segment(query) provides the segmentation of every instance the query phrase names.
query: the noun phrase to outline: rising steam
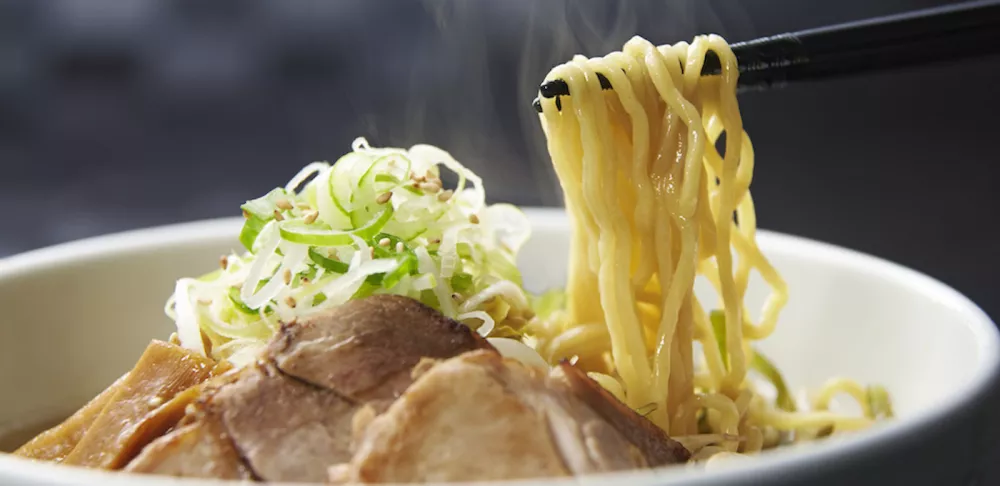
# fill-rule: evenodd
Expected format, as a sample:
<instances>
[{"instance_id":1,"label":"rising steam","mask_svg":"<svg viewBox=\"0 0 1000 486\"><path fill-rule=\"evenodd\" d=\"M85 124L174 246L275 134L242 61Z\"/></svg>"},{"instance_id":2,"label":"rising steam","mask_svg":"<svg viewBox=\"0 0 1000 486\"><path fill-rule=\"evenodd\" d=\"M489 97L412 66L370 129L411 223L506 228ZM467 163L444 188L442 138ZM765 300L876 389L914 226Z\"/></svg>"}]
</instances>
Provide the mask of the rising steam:
<instances>
[{"instance_id":1,"label":"rising steam","mask_svg":"<svg viewBox=\"0 0 1000 486\"><path fill-rule=\"evenodd\" d=\"M490 182L489 188L492 198L527 204L561 205L562 197L548 157L537 115L529 105L548 70L578 54L595 57L620 48L631 37L638 34L658 44L686 40L698 33L735 31L736 37L745 38L751 23L737 2L712 2L704 0L643 0L625 1L585 0L551 0L453 1L425 0L424 7L431 20L426 38L418 38L409 79L404 81L408 95L394 121L386 129L386 135L397 145L427 142L445 147ZM529 174L532 186L523 184Z\"/></svg>"}]
</instances>

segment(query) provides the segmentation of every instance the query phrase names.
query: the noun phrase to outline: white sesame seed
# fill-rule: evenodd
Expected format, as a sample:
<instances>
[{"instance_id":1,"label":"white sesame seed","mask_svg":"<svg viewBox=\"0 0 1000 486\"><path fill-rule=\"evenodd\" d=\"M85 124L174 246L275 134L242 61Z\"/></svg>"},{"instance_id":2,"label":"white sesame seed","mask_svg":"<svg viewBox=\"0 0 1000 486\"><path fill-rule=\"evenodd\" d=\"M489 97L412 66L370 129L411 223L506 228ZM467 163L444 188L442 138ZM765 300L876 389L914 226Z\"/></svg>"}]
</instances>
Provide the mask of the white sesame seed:
<instances>
[{"instance_id":1,"label":"white sesame seed","mask_svg":"<svg viewBox=\"0 0 1000 486\"><path fill-rule=\"evenodd\" d=\"M438 192L441 190L441 186L430 182L424 182L419 185L419 188L424 191L433 194Z\"/></svg>"},{"instance_id":2,"label":"white sesame seed","mask_svg":"<svg viewBox=\"0 0 1000 486\"><path fill-rule=\"evenodd\" d=\"M292 274L291 270L286 268L284 272L282 277L285 284L287 285L291 283Z\"/></svg>"},{"instance_id":3,"label":"white sesame seed","mask_svg":"<svg viewBox=\"0 0 1000 486\"><path fill-rule=\"evenodd\" d=\"M375 250L374 247L370 247L369 249L369 253L371 258L374 258L375 254Z\"/></svg>"},{"instance_id":4,"label":"white sesame seed","mask_svg":"<svg viewBox=\"0 0 1000 486\"><path fill-rule=\"evenodd\" d=\"M389 192L385 192L377 197L376 202L379 204L384 204L388 202L391 198L393 193Z\"/></svg>"},{"instance_id":5,"label":"white sesame seed","mask_svg":"<svg viewBox=\"0 0 1000 486\"><path fill-rule=\"evenodd\" d=\"M469 222L473 224L479 224L480 221L477 215L475 214L470 214L469 217Z\"/></svg>"},{"instance_id":6,"label":"white sesame seed","mask_svg":"<svg viewBox=\"0 0 1000 486\"><path fill-rule=\"evenodd\" d=\"M395 246L396 252L400 252L404 251L405 247L405 246L402 241L398 242L397 242Z\"/></svg>"},{"instance_id":7,"label":"white sesame seed","mask_svg":"<svg viewBox=\"0 0 1000 486\"><path fill-rule=\"evenodd\" d=\"M307 224L311 224L311 223L315 222L318 217L319 212L314 210L306 213L304 218L304 222Z\"/></svg>"},{"instance_id":8,"label":"white sesame seed","mask_svg":"<svg viewBox=\"0 0 1000 486\"><path fill-rule=\"evenodd\" d=\"M197 298L197 303L201 305L209 305L212 303L212 299L200 298L198 300Z\"/></svg>"},{"instance_id":9,"label":"white sesame seed","mask_svg":"<svg viewBox=\"0 0 1000 486\"><path fill-rule=\"evenodd\" d=\"M285 219L284 218L280 211L276 209L273 214L274 214L274 219L277 221L282 221Z\"/></svg>"},{"instance_id":10,"label":"white sesame seed","mask_svg":"<svg viewBox=\"0 0 1000 486\"><path fill-rule=\"evenodd\" d=\"M276 202L276 206L280 209L285 210L289 210L293 209L293 207L292 203L287 200L282 199Z\"/></svg>"},{"instance_id":11,"label":"white sesame seed","mask_svg":"<svg viewBox=\"0 0 1000 486\"><path fill-rule=\"evenodd\" d=\"M308 203L302 202L298 202L294 205L299 209L306 210L311 209L311 207Z\"/></svg>"},{"instance_id":12,"label":"white sesame seed","mask_svg":"<svg viewBox=\"0 0 1000 486\"><path fill-rule=\"evenodd\" d=\"M297 304L296 300L291 296L288 296L285 300L286 304L290 307L295 308Z\"/></svg>"},{"instance_id":13,"label":"white sesame seed","mask_svg":"<svg viewBox=\"0 0 1000 486\"><path fill-rule=\"evenodd\" d=\"M382 247L387 247L391 244L391 240L388 238L383 238L379 240L378 245Z\"/></svg>"},{"instance_id":14,"label":"white sesame seed","mask_svg":"<svg viewBox=\"0 0 1000 486\"><path fill-rule=\"evenodd\" d=\"M453 194L453 190L447 190L440 192L437 197L437 199L441 202L446 202L451 198Z\"/></svg>"},{"instance_id":15,"label":"white sesame seed","mask_svg":"<svg viewBox=\"0 0 1000 486\"><path fill-rule=\"evenodd\" d=\"M228 267L229 261L228 263L228 258L226 255L222 255L220 258L219 262L221 269L226 270Z\"/></svg>"}]
</instances>

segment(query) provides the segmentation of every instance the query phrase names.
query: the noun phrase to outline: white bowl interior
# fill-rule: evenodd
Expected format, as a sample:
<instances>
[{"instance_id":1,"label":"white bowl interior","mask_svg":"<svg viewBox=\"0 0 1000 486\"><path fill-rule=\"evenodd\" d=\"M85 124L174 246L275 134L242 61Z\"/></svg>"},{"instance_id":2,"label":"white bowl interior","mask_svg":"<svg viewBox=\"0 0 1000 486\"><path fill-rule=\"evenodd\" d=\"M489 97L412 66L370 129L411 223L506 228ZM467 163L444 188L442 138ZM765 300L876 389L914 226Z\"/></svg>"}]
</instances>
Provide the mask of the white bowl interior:
<instances>
[{"instance_id":1,"label":"white bowl interior","mask_svg":"<svg viewBox=\"0 0 1000 486\"><path fill-rule=\"evenodd\" d=\"M238 247L235 237L240 221L226 220L180 225L94 239L34 252L0 262L0 308L4 309L0 330L0 434L45 423L67 415L128 369L151 338L166 338L173 325L161 311L177 277L198 275L212 269L220 255ZM775 333L759 345L780 367L793 388L816 387L833 376L848 376L863 382L883 383L892 393L899 419L893 427L902 427L964 399L993 372L997 361L997 337L988 318L962 296L930 278L882 260L816 242L763 232L757 240L788 282L792 294ZM556 210L529 210L536 231L519 258L527 286L534 291L562 284L565 278L568 227L564 216ZM750 309L759 309L768 291L759 278L752 280L748 298ZM706 307L715 301L707 285L697 289Z\"/></svg>"},{"instance_id":2,"label":"white bowl interior","mask_svg":"<svg viewBox=\"0 0 1000 486\"><path fill-rule=\"evenodd\" d=\"M801 395L835 377L848 377L864 383L884 384L892 395L895 411L902 419L940 404L942 396L954 395L974 381L977 372L996 352L986 348L978 325L984 316L961 298L931 278L878 259L848 250L803 239L761 231L757 242L788 283L790 297L774 333L756 346L780 367L790 387ZM567 259L552 255L564 255L569 243L567 222L561 215L536 214L536 221L544 221L520 256L526 284L534 292L564 284ZM745 302L755 321L771 290L754 271ZM707 281L698 279L695 292L704 307L718 306L718 296ZM835 400L831 408L854 412L850 400Z\"/></svg>"}]
</instances>

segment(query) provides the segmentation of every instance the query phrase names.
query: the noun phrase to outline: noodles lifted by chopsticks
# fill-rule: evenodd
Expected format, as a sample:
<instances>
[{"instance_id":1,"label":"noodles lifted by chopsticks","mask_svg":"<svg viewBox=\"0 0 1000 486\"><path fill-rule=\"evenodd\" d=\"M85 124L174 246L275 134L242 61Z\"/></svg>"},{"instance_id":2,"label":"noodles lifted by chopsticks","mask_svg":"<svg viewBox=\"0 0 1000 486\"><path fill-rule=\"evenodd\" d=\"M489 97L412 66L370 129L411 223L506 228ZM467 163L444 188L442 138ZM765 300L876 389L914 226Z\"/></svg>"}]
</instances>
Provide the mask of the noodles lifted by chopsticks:
<instances>
[{"instance_id":1,"label":"noodles lifted by chopsticks","mask_svg":"<svg viewBox=\"0 0 1000 486\"><path fill-rule=\"evenodd\" d=\"M862 404L866 417L843 416L823 411L797 412L789 396L780 397L775 406L758 393L747 372L752 368L781 382L776 370L751 347L751 342L769 337L788 298L786 283L757 246L755 209L749 189L754 169L753 146L743 127L735 94L738 72L736 59L725 39L709 35L673 45L656 46L636 36L622 50L594 60L580 56L553 69L546 79L564 79L573 95L547 101L540 117L573 227L565 314L535 326L539 351L550 360L570 357L623 397L626 403L699 452L695 456L703 459L719 452L753 452L778 443L779 431L795 431L798 438L866 427L881 410ZM756 270L771 289L758 322L752 322L744 301L751 270ZM697 274L706 277L718 293L722 311L711 313L692 291ZM831 395L845 390L860 401L870 401L861 385L840 378L821 393L823 410ZM721 59L721 76L700 76L701 67L709 50ZM615 90L602 91L596 74L607 76ZM715 143L724 135L725 148L720 154Z\"/></svg>"}]
</instances>

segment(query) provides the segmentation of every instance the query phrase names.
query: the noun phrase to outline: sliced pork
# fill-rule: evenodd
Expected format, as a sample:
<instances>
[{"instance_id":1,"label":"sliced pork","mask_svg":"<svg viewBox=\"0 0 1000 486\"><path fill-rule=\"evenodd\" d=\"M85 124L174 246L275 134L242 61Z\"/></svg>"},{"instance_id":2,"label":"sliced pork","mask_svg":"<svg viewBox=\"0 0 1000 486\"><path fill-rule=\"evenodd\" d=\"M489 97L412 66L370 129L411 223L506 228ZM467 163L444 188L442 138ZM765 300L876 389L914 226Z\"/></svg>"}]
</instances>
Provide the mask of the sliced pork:
<instances>
[{"instance_id":1,"label":"sliced pork","mask_svg":"<svg viewBox=\"0 0 1000 486\"><path fill-rule=\"evenodd\" d=\"M370 420L360 435L355 454L350 463L331 468L331 481L345 483L380 483L496 480L575 475L631 469L684 461L689 457L686 450L661 432L653 433L640 424L648 422L616 401L611 395L590 389L590 384L575 383L578 378L594 383L576 369L558 369L551 374L501 357L495 352L479 351L464 354L429 367L384 414Z\"/></svg>"},{"instance_id":2,"label":"sliced pork","mask_svg":"<svg viewBox=\"0 0 1000 486\"><path fill-rule=\"evenodd\" d=\"M310 383L333 390L360 403L385 400L391 402L411 384L410 371L423 358L446 359L474 349L492 349L486 341L468 328L413 299L392 295L377 295L364 299L351 301L329 312L285 325L269 346L268 355L283 372Z\"/></svg>"}]
</instances>

